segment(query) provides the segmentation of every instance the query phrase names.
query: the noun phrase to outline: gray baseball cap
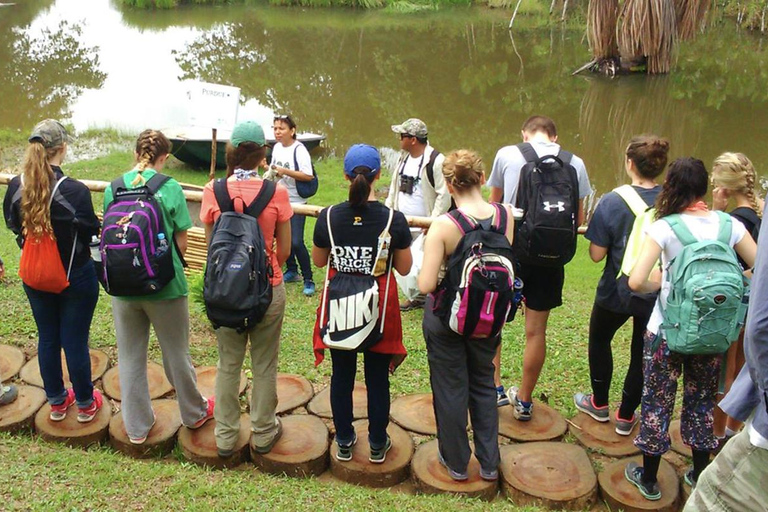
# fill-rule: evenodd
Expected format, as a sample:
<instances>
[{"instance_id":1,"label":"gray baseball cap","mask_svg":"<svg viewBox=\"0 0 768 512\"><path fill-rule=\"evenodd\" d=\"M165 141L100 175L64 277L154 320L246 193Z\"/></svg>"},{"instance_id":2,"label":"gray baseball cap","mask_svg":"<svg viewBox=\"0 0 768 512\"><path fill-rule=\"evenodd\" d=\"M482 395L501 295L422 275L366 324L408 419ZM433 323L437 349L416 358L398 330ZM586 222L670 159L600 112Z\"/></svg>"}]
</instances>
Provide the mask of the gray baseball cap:
<instances>
[{"instance_id":1,"label":"gray baseball cap","mask_svg":"<svg viewBox=\"0 0 768 512\"><path fill-rule=\"evenodd\" d=\"M400 134L404 134L422 138L427 137L428 132L426 124L422 120L415 118L411 118L398 125L392 125L391 128L393 132Z\"/></svg>"},{"instance_id":2,"label":"gray baseball cap","mask_svg":"<svg viewBox=\"0 0 768 512\"><path fill-rule=\"evenodd\" d=\"M35 126L28 140L30 142L41 142L45 148L51 148L60 146L64 143L73 140L63 125L57 121L52 119L46 119Z\"/></svg>"}]
</instances>

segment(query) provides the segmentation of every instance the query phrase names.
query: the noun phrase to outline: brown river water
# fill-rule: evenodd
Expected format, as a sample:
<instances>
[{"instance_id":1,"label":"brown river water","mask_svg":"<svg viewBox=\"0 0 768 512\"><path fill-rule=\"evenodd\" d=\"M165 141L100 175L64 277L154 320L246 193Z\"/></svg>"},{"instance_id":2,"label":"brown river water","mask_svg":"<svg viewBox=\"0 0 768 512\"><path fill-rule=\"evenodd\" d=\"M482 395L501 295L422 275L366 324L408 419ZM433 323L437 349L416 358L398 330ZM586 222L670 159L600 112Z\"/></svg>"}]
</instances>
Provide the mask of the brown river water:
<instances>
[{"instance_id":1,"label":"brown river water","mask_svg":"<svg viewBox=\"0 0 768 512\"><path fill-rule=\"evenodd\" d=\"M683 43L671 75L658 77L635 76L612 78L570 74L590 58L583 30L518 15L513 32L507 30L510 11L461 7L408 15L382 12L268 7L262 4L219 7L193 7L164 12L125 10L116 0L29 0L0 8L0 129L27 129L44 116L69 120L79 132L89 128L114 128L132 133L147 127L160 128L188 123L184 79L238 86L242 93L238 119L256 119L268 128L274 113L292 113L301 130L325 134L324 152L341 155L350 144L363 141L382 147L398 147L389 125L417 116L428 124L431 143L443 151L464 146L481 152L489 170L497 148L519 141L521 124L530 114L547 114L557 122L560 143L585 159L597 197L624 182L622 151L633 134L654 132L670 139L672 156L694 155L709 164L722 151L742 151L752 159L762 177L768 175L768 42L759 36L738 30L729 20L721 21L693 42Z\"/></svg>"}]
</instances>

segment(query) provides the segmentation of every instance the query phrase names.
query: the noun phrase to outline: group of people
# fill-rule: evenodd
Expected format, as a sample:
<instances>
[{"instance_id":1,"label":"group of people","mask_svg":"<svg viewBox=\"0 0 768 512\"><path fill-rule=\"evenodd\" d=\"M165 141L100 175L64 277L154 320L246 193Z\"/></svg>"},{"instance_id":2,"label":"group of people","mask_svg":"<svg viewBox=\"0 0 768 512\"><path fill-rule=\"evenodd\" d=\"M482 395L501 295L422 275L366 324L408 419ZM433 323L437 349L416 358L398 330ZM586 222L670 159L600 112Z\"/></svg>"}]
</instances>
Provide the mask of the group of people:
<instances>
[{"instance_id":1,"label":"group of people","mask_svg":"<svg viewBox=\"0 0 768 512\"><path fill-rule=\"evenodd\" d=\"M311 262L327 270L312 339L317 365L329 349L332 362L331 394L337 461L350 461L357 438L352 422L352 398L358 353L362 353L368 397L370 463L383 463L393 442L386 433L389 420L389 377L406 357L400 311L424 307L423 323L438 432L438 459L453 480L467 481L470 450L467 428L468 410L482 479L498 479L498 406L511 405L516 419L529 422L535 412L532 396L545 362L547 325L550 311L562 305L565 258L539 265L533 257L519 261L515 267L525 302L525 343L521 384L505 390L500 378L501 332L497 328L471 337L462 334L442 311L447 279L441 270L464 250L464 240L472 231L493 232L502 245L514 247L523 196L530 193L530 174L552 161L567 177L573 201L548 199L540 206L548 212L570 209L572 233L585 219L583 199L592 192L584 161L559 147L555 122L544 116L532 116L521 126L522 143L499 149L489 177L490 201L484 199L485 167L476 152L460 149L443 155L429 144L426 124L414 118L392 127L403 149L384 205L377 200L375 182L382 176L379 150L363 143L348 148L342 167L349 186L348 200L322 210L314 228ZM641 424L635 443L643 452L643 465L629 463L624 474L647 500L661 498L657 475L662 454L670 448L669 428L679 376L684 378L682 437L692 449L693 465L684 478L697 489L690 503L738 502L760 493L760 477L768 472L768 410L766 406L766 311L759 283L768 270L765 256L756 257L763 205L756 195L757 176L751 162L741 153L725 153L715 160L711 177L701 160L681 157L667 166L668 142L656 135L633 137L626 149L625 169L631 183L602 197L586 232L591 260L606 263L597 288L589 328L590 393L575 393L575 407L599 422L610 421L609 392L613 368L611 341L620 327L633 318L629 368L614 419L618 435L629 435ZM256 217L268 267L269 300L256 321L239 328L214 324L219 352L215 397L203 397L197 388L189 350L189 318L183 257L192 223L179 183L160 174L172 148L161 131L142 131L136 143L136 167L118 178L104 191L105 212L138 190L148 189L159 205L166 237L158 237L158 245L172 254L173 270L170 280L153 292L123 296L111 292L126 429L131 443L143 444L154 422L146 376L148 333L152 325L162 350L165 372L177 391L183 425L197 429L213 416L219 456L232 456L239 433L238 383L249 341L254 386L250 405L252 450L267 454L282 436L276 389L280 337L286 304L284 283L303 281L306 296L315 294L309 252L304 244L304 216L294 214L290 204L305 201L296 191L296 182L313 179L310 155L296 139L296 124L290 116L275 116L272 124L277 141L269 164L264 130L255 122L238 123L226 148L227 178L205 185L200 216L208 241L217 236L221 217L229 212ZM64 420L71 405L78 406L78 421L92 421L104 401L91 382L87 335L98 297L97 265L91 258L89 243L101 230L87 188L65 177L60 166L67 149L68 134L60 123L47 119L33 129L20 177L12 179L4 200L4 218L23 249L48 237L55 241L58 259L66 271L68 286L57 293L24 284L39 332L38 357L53 421ZM687 355L669 350L670 267L689 243L717 239L735 250L746 273L754 276L746 333L727 354ZM399 304L396 275L408 276L413 263L411 243L424 235L418 293ZM733 418L714 423L720 368L727 360L727 367ZM405 216L433 217L429 229L410 228ZM64 349L73 389L64 389L59 352ZM650 218L632 250L629 246L640 217ZM734 436L709 470L704 471L725 436ZM0 387L0 405L14 400L14 386ZM623 282L620 277L629 251L635 259ZM102 245L96 259L125 248ZM756 417L737 435L740 424L754 409ZM126 234L134 216L126 212L121 224ZM745 473L739 463L749 459L751 471L738 478L727 476ZM713 209L704 201L712 183ZM717 212L734 206L730 217Z\"/></svg>"}]
</instances>

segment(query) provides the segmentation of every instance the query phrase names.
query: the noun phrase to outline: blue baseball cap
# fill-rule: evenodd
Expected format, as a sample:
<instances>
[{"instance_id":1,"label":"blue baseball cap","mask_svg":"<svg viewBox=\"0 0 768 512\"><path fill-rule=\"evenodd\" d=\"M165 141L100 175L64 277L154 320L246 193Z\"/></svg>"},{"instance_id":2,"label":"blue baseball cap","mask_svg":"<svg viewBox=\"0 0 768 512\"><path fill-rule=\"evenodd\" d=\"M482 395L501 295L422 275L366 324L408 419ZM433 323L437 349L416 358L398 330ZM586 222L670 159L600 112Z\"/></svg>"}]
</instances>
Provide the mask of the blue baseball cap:
<instances>
[{"instance_id":1,"label":"blue baseball cap","mask_svg":"<svg viewBox=\"0 0 768 512\"><path fill-rule=\"evenodd\" d=\"M366 167L371 171L365 175L368 177L376 175L380 171L381 165L381 161L379 153L375 147L365 144L355 144L349 148L344 158L344 171L347 176L354 179L357 175L353 170L359 167Z\"/></svg>"}]
</instances>

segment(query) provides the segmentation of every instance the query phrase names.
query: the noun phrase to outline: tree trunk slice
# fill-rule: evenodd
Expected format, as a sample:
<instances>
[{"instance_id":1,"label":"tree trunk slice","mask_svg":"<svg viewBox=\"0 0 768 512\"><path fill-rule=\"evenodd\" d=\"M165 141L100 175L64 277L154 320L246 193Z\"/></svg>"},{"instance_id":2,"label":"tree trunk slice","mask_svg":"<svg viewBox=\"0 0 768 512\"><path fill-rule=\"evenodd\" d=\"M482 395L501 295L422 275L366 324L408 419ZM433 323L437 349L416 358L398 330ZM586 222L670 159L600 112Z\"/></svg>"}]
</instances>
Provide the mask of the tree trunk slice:
<instances>
[{"instance_id":1,"label":"tree trunk slice","mask_svg":"<svg viewBox=\"0 0 768 512\"><path fill-rule=\"evenodd\" d=\"M490 501L495 497L498 491L498 482L489 482L481 479L479 474L480 468L479 463L473 455L470 460L467 471L469 476L468 480L461 482L454 481L443 466L438 462L438 443L436 439L422 444L416 450L411 465L412 476L416 487L419 492L426 494L443 494L447 493L461 495Z\"/></svg>"},{"instance_id":2,"label":"tree trunk slice","mask_svg":"<svg viewBox=\"0 0 768 512\"><path fill-rule=\"evenodd\" d=\"M173 391L173 387L170 383L165 374L164 369L160 364L150 361L147 367L147 376L150 398L154 400L169 394ZM102 379L102 386L106 394L114 400L118 401L122 400L121 390L119 378L119 366L115 366L106 371Z\"/></svg>"},{"instance_id":3,"label":"tree trunk slice","mask_svg":"<svg viewBox=\"0 0 768 512\"><path fill-rule=\"evenodd\" d=\"M215 396L215 381L217 372L217 368L214 366L205 366L196 368L197 385L198 389L203 397L208 397ZM244 394L248 381L244 371L241 370L241 375L238 393L240 395Z\"/></svg>"},{"instance_id":4,"label":"tree trunk slice","mask_svg":"<svg viewBox=\"0 0 768 512\"><path fill-rule=\"evenodd\" d=\"M597 500L597 479L591 462L584 449L577 445L553 442L532 442L501 447L501 485L506 496L517 505L542 505L552 509L581 510L589 509Z\"/></svg>"},{"instance_id":5,"label":"tree trunk slice","mask_svg":"<svg viewBox=\"0 0 768 512\"><path fill-rule=\"evenodd\" d=\"M17 432L22 430L29 429L33 426L35 414L37 413L46 401L45 391L38 387L23 385L18 385L18 395L16 400L10 404L0 407L0 431L9 432Z\"/></svg>"},{"instance_id":6,"label":"tree trunk slice","mask_svg":"<svg viewBox=\"0 0 768 512\"><path fill-rule=\"evenodd\" d=\"M284 414L308 403L314 395L314 390L312 385L309 380L301 376L297 375L282 373L278 373L277 378L277 395L278 397L277 414Z\"/></svg>"},{"instance_id":7,"label":"tree trunk slice","mask_svg":"<svg viewBox=\"0 0 768 512\"><path fill-rule=\"evenodd\" d=\"M277 474L284 474L295 477L318 476L328 468L329 444L329 433L327 428L320 418L309 415L289 415L281 418L283 432L281 437L268 454L258 454L251 448L251 459L258 468L266 473Z\"/></svg>"},{"instance_id":8,"label":"tree trunk slice","mask_svg":"<svg viewBox=\"0 0 768 512\"><path fill-rule=\"evenodd\" d=\"M499 422L499 434L518 442L547 441L559 439L567 432L567 424L562 415L552 408L542 402L534 401L532 420L528 421L520 421L514 418L512 405L498 408Z\"/></svg>"},{"instance_id":9,"label":"tree trunk slice","mask_svg":"<svg viewBox=\"0 0 768 512\"><path fill-rule=\"evenodd\" d=\"M650 501L645 499L634 485L626 480L624 473L626 466L630 461L634 461L642 465L642 455L629 458L621 459L606 466L598 475L598 482L602 496L612 510L623 510L627 512L643 512L652 510L662 512L674 512L678 510L677 506L680 486L678 476L672 467L666 460L662 459L657 476L661 491L661 499L657 501Z\"/></svg>"},{"instance_id":10,"label":"tree trunk slice","mask_svg":"<svg viewBox=\"0 0 768 512\"><path fill-rule=\"evenodd\" d=\"M402 396L393 401L390 408L390 416L393 421L406 430L420 434L427 435L437 435L437 429L433 403L433 395L429 393Z\"/></svg>"},{"instance_id":11,"label":"tree trunk slice","mask_svg":"<svg viewBox=\"0 0 768 512\"><path fill-rule=\"evenodd\" d=\"M598 452L611 457L625 457L640 453L639 449L634 445L633 441L640 424L636 424L631 435L625 436L620 435L615 432L615 418L612 414L609 422L597 422L585 413L578 413L571 421L576 427L571 426L570 431L584 447L592 451Z\"/></svg>"},{"instance_id":12,"label":"tree trunk slice","mask_svg":"<svg viewBox=\"0 0 768 512\"><path fill-rule=\"evenodd\" d=\"M118 451L135 458L147 458L155 456L164 456L171 452L175 444L177 432L181 426L180 410L177 401L168 399L152 400L152 408L155 414L156 420L145 443L138 445L132 444L128 438L123 420L122 411L113 416L109 426L109 432L112 446Z\"/></svg>"},{"instance_id":13,"label":"tree trunk slice","mask_svg":"<svg viewBox=\"0 0 768 512\"><path fill-rule=\"evenodd\" d=\"M677 420L673 420L670 424L668 432L671 439L671 446L674 451L683 456L690 457L692 452L690 447L684 443L681 433L681 423L679 419Z\"/></svg>"},{"instance_id":14,"label":"tree trunk slice","mask_svg":"<svg viewBox=\"0 0 768 512\"><path fill-rule=\"evenodd\" d=\"M0 380L5 381L9 381L17 375L25 362L25 356L22 350L16 347L8 345L0 345Z\"/></svg>"},{"instance_id":15,"label":"tree trunk slice","mask_svg":"<svg viewBox=\"0 0 768 512\"><path fill-rule=\"evenodd\" d=\"M19 373L20 378L27 383L33 385L40 387L44 387L39 365L39 361L38 357L32 357L21 369ZM91 371L91 380L95 381L102 377L109 366L109 356L104 352L97 349L90 349ZM68 368L63 350L61 354L62 366L62 374L64 383L64 387L68 388L72 386L69 376Z\"/></svg>"},{"instance_id":16,"label":"tree trunk slice","mask_svg":"<svg viewBox=\"0 0 768 512\"><path fill-rule=\"evenodd\" d=\"M40 437L48 441L60 442L72 447L87 447L107 440L112 410L109 402L105 401L102 407L92 421L87 423L81 423L77 421L78 410L75 403L68 409L66 418L61 421L52 421L50 417L51 407L49 403L44 404L36 414L34 422L36 431Z\"/></svg>"},{"instance_id":17,"label":"tree trunk slice","mask_svg":"<svg viewBox=\"0 0 768 512\"><path fill-rule=\"evenodd\" d=\"M370 446L368 438L369 424L367 420L359 420L353 423L357 437L357 441L354 447L352 460L344 462L340 461L332 454L330 458L331 472L336 478L349 483L373 487L390 487L406 480L409 475L409 467L414 451L413 441L407 432L393 423L388 424L387 432L391 439L392 445L383 463L377 464L369 462Z\"/></svg>"},{"instance_id":18,"label":"tree trunk slice","mask_svg":"<svg viewBox=\"0 0 768 512\"><path fill-rule=\"evenodd\" d=\"M248 414L241 414L239 436L234 449L234 453L231 457L224 459L218 456L215 438L215 432L216 420L210 420L198 429L193 430L183 426L180 430L178 436L178 442L185 458L198 465L219 468L235 467L248 459L248 445L250 437L250 418Z\"/></svg>"},{"instance_id":19,"label":"tree trunk slice","mask_svg":"<svg viewBox=\"0 0 768 512\"><path fill-rule=\"evenodd\" d=\"M332 419L333 418L330 402L330 385L321 390L309 403L307 407L309 412L322 418ZM353 415L354 419L362 419L367 418L367 390L364 384L356 381L354 386L353 395Z\"/></svg>"}]
</instances>

